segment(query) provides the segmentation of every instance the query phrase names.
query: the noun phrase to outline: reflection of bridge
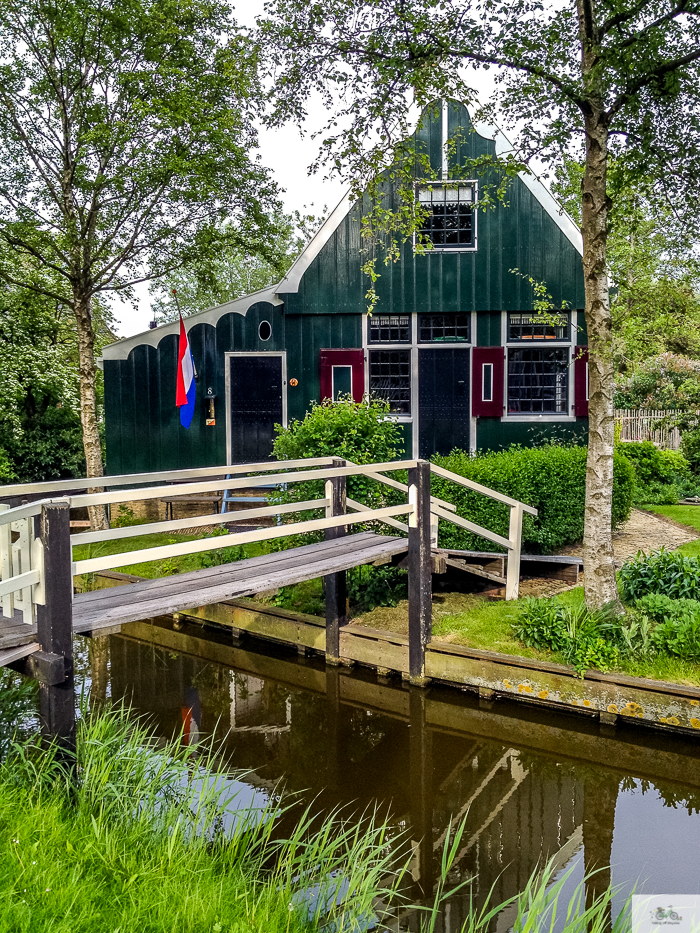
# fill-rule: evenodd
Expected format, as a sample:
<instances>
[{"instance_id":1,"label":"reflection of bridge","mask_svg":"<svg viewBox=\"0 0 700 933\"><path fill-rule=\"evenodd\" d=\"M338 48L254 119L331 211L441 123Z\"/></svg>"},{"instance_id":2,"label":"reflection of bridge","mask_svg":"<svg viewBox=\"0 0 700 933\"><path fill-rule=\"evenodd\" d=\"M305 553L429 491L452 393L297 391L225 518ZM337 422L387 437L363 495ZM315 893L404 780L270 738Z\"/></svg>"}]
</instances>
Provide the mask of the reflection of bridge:
<instances>
[{"instance_id":1,"label":"reflection of bridge","mask_svg":"<svg viewBox=\"0 0 700 933\"><path fill-rule=\"evenodd\" d=\"M534 870L552 856L562 868L584 844L587 869L609 861L617 790L621 774L700 785L700 776L687 764L696 760L697 748L690 740L674 742L634 732L634 745L619 734L613 739L594 720L554 718L546 711L462 697L445 688L422 690L382 681L371 674L324 667L321 661L301 661L280 647L278 657L246 651L204 636L199 626L163 620L140 627L137 638L92 641L93 665L109 652L109 675L104 660L101 681L92 683L97 700L109 676L112 696L130 696L137 710L153 714L163 735L180 728L185 691L195 686L201 703L203 732L230 729L224 744L234 766L256 769L255 784L272 788L281 779L289 791L307 791L324 809L352 802L359 809L376 804L395 826L406 828L414 845L413 876L423 892L431 889L448 823L465 816L466 826L454 881L475 875L474 894L479 904L494 884L494 899L502 901L521 890ZM469 906L468 893L451 901L445 930L458 930Z\"/></svg>"}]
</instances>

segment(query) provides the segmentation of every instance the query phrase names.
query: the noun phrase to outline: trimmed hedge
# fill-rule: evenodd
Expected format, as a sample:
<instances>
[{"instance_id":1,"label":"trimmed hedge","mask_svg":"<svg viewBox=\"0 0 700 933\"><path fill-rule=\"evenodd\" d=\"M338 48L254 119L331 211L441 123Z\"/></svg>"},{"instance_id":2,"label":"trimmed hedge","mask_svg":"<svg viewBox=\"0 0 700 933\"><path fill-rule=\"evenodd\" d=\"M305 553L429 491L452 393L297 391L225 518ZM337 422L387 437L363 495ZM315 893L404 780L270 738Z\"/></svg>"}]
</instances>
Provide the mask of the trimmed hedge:
<instances>
[{"instance_id":1,"label":"trimmed hedge","mask_svg":"<svg viewBox=\"0 0 700 933\"><path fill-rule=\"evenodd\" d=\"M454 450L449 456L433 456L433 462L442 467L537 508L539 512L537 518L525 514L523 524L523 548L526 552L551 553L565 545L579 541L583 538L587 447L565 446L552 444L534 448L511 447L507 450L474 455ZM433 494L455 504L459 515L508 538L509 507L447 480L434 476L431 483ZM614 458L613 525L617 526L629 517L635 482L634 468L624 455L616 451ZM500 550L493 543L441 519L439 533L440 546L468 550Z\"/></svg>"}]
</instances>

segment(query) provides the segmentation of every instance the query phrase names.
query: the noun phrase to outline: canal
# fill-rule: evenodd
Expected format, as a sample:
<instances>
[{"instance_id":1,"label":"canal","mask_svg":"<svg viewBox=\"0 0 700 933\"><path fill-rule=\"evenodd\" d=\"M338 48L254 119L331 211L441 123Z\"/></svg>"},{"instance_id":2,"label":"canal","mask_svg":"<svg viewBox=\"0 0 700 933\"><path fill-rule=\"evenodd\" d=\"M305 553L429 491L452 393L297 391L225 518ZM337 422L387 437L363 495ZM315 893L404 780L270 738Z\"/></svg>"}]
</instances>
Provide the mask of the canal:
<instances>
[{"instance_id":1,"label":"canal","mask_svg":"<svg viewBox=\"0 0 700 933\"><path fill-rule=\"evenodd\" d=\"M162 618L153 624L153 644L116 635L76 640L78 688L89 689L93 705L125 698L138 713L148 714L157 732L165 738L183 730L190 743L216 738L231 768L249 772L242 780L258 792L311 802L320 814L341 806L349 813L374 808L412 842L412 879L425 892L433 887L448 825L466 817L466 828L451 885L471 876L475 881L448 904L443 929L448 933L460 929L471 896L481 905L492 887L497 903L521 891L534 870L553 857L558 871L571 871L565 887L572 890L590 870L598 869L595 886L617 885L613 917L630 893L700 894L700 741L623 724L613 729L588 718L503 700L492 701L444 687L410 688L398 679L383 679L370 670L327 667L321 658L301 657L287 647L248 642L244 648L231 645L230 636L192 624ZM506 911L494 928L503 933L513 920Z\"/></svg>"}]
</instances>

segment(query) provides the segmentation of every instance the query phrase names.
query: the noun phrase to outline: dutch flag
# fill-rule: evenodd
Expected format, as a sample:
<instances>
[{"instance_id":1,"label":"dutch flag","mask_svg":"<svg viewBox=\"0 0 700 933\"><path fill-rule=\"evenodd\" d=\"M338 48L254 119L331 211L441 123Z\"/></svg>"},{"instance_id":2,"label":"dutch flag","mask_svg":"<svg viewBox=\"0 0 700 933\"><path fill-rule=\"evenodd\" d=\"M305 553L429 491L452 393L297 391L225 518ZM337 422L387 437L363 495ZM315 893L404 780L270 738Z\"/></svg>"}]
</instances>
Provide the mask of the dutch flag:
<instances>
[{"instance_id":1,"label":"dutch flag","mask_svg":"<svg viewBox=\"0 0 700 933\"><path fill-rule=\"evenodd\" d=\"M196 392L194 362L188 338L182 317L180 315L180 329L176 394L176 406L180 408L180 417L181 425L187 429L190 427L194 413Z\"/></svg>"}]
</instances>

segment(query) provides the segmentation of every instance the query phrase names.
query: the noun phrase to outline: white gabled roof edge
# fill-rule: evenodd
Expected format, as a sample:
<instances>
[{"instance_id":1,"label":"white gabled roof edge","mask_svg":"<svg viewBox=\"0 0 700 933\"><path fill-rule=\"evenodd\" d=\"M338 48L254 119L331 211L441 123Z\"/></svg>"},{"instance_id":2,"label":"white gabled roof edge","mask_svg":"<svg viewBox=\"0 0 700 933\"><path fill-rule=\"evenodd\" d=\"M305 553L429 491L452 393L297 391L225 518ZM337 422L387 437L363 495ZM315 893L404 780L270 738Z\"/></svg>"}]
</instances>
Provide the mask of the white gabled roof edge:
<instances>
[{"instance_id":1,"label":"white gabled roof edge","mask_svg":"<svg viewBox=\"0 0 700 933\"><path fill-rule=\"evenodd\" d=\"M294 262L286 275L277 286L278 293L297 293L303 275L335 232L352 207L350 192L348 191L321 226L301 253Z\"/></svg>"},{"instance_id":2,"label":"white gabled roof edge","mask_svg":"<svg viewBox=\"0 0 700 933\"><path fill-rule=\"evenodd\" d=\"M322 249L329 241L352 207L351 195L348 191L294 262L285 277L277 284L196 314L185 319L186 330L199 323L215 325L222 316L231 313L245 315L250 307L257 302L268 302L276 306L283 304L278 294L298 292L302 277ZM583 256L583 244L580 229L539 178L530 172L522 171L518 176L577 251ZM127 359L131 351L137 346L145 344L156 347L164 336L179 333L179 320L119 341L104 348L102 356L105 360ZM472 120L473 129L483 138L494 140L497 155L512 152L514 148L499 128Z\"/></svg>"},{"instance_id":3,"label":"white gabled roof edge","mask_svg":"<svg viewBox=\"0 0 700 933\"><path fill-rule=\"evenodd\" d=\"M244 316L252 305L259 302L267 302L276 306L283 303L277 296L279 285L273 285L245 296L208 309L184 319L187 332L196 324L207 323L215 326L221 317L230 313L237 313ZM127 359L130 353L136 346L145 345L157 347L163 337L173 334L179 334L179 319L106 346L102 354L103 360L118 360Z\"/></svg>"}]
</instances>

